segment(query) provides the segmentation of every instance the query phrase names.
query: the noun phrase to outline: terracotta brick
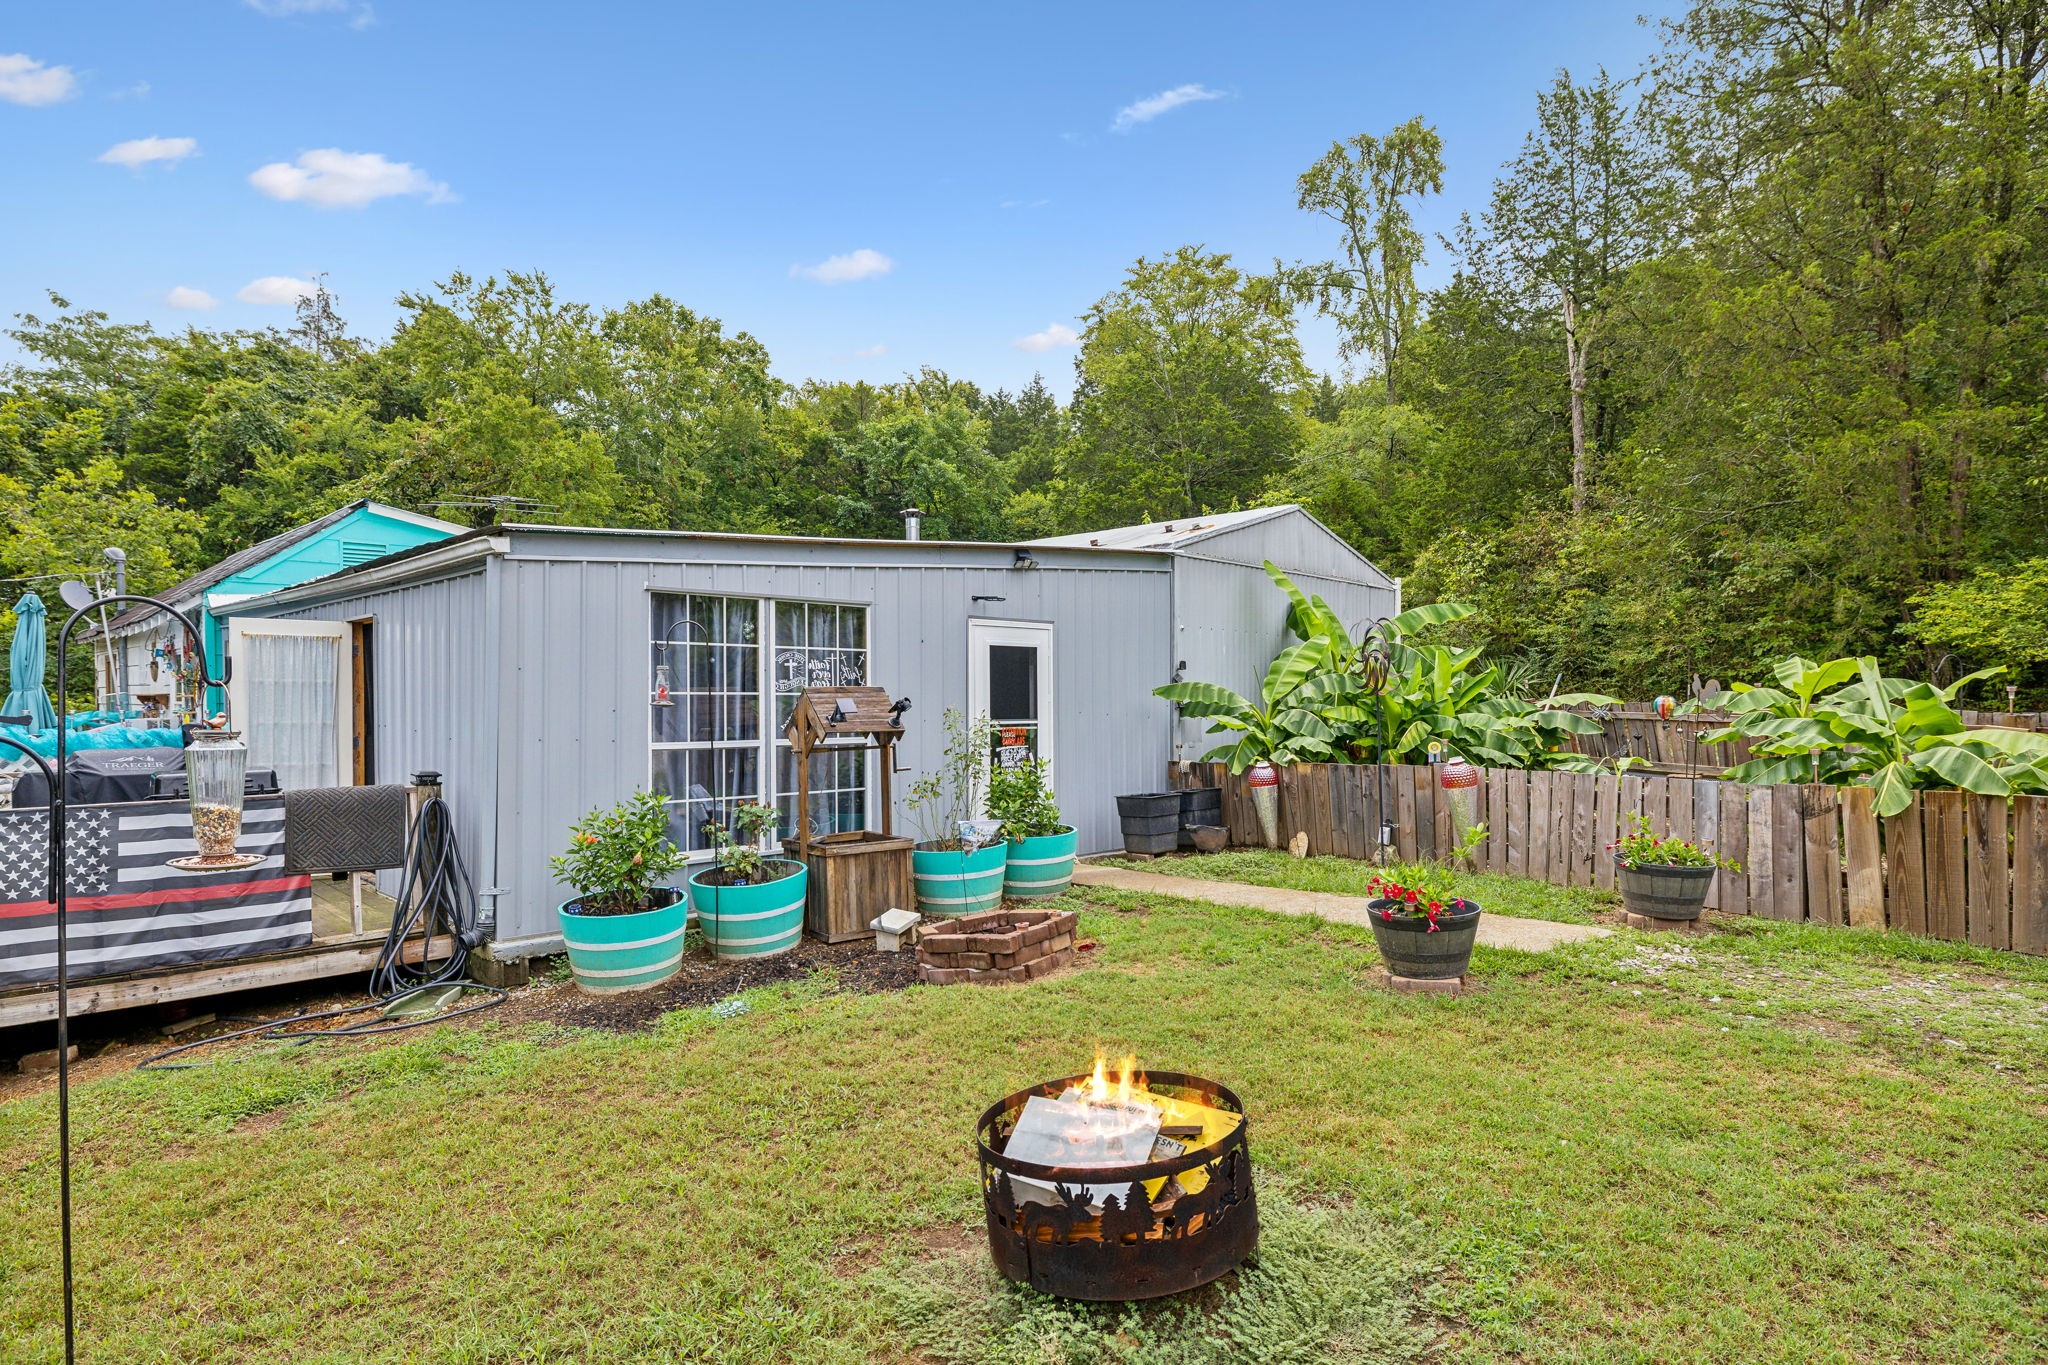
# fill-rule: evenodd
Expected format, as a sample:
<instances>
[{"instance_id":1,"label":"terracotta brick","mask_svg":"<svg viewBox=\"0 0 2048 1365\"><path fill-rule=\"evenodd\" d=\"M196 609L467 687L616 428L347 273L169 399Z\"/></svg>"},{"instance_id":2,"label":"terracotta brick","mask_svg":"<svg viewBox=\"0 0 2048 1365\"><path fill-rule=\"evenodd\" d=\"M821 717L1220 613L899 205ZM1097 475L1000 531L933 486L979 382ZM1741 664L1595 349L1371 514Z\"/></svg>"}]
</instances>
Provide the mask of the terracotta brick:
<instances>
[{"instance_id":1,"label":"terracotta brick","mask_svg":"<svg viewBox=\"0 0 2048 1365\"><path fill-rule=\"evenodd\" d=\"M1053 936L1056 931L1049 919L1026 926L1019 936L1021 943L1025 945L1040 943Z\"/></svg>"},{"instance_id":2,"label":"terracotta brick","mask_svg":"<svg viewBox=\"0 0 2048 1365\"><path fill-rule=\"evenodd\" d=\"M979 932L966 936L964 947L967 951L990 953L1002 953L1014 950L1018 940L1016 935L987 932Z\"/></svg>"},{"instance_id":3,"label":"terracotta brick","mask_svg":"<svg viewBox=\"0 0 2048 1365\"><path fill-rule=\"evenodd\" d=\"M1058 935L1046 941L1045 946L1046 953L1050 954L1062 952L1071 949L1074 941L1072 933L1068 932Z\"/></svg>"},{"instance_id":4,"label":"terracotta brick","mask_svg":"<svg viewBox=\"0 0 2048 1365\"><path fill-rule=\"evenodd\" d=\"M1046 943L1039 943L1019 948L1016 952L992 955L992 965L999 968L1016 967L1036 960L1044 955L1048 950Z\"/></svg>"},{"instance_id":5,"label":"terracotta brick","mask_svg":"<svg viewBox=\"0 0 2048 1365\"><path fill-rule=\"evenodd\" d=\"M943 985L960 983L970 979L973 974L963 969L940 968L929 965L920 965L919 971L921 980L926 983Z\"/></svg>"},{"instance_id":6,"label":"terracotta brick","mask_svg":"<svg viewBox=\"0 0 2048 1365\"><path fill-rule=\"evenodd\" d=\"M969 974L967 979L975 984L994 985L1026 980L1027 968L1009 968L975 972Z\"/></svg>"},{"instance_id":7,"label":"terracotta brick","mask_svg":"<svg viewBox=\"0 0 2048 1365\"><path fill-rule=\"evenodd\" d=\"M928 934L919 941L921 960L925 960L922 955L927 952L938 954L966 951L969 946L965 935L954 933Z\"/></svg>"},{"instance_id":8,"label":"terracotta brick","mask_svg":"<svg viewBox=\"0 0 2048 1365\"><path fill-rule=\"evenodd\" d=\"M969 932L989 926L999 924L1004 920L1005 914L1001 909L960 916L952 921L959 933Z\"/></svg>"},{"instance_id":9,"label":"terracotta brick","mask_svg":"<svg viewBox=\"0 0 2048 1365\"><path fill-rule=\"evenodd\" d=\"M1072 911L1059 912L1054 918L1053 922L1056 933L1070 933L1076 931L1078 926L1078 912Z\"/></svg>"},{"instance_id":10,"label":"terracotta brick","mask_svg":"<svg viewBox=\"0 0 2048 1365\"><path fill-rule=\"evenodd\" d=\"M945 965L975 970L984 970L996 965L991 954L970 952L954 954Z\"/></svg>"},{"instance_id":11,"label":"terracotta brick","mask_svg":"<svg viewBox=\"0 0 2048 1365\"><path fill-rule=\"evenodd\" d=\"M1067 954L1051 954L1040 958L1028 964L1021 969L1025 974L1027 979L1037 979L1055 970L1069 959Z\"/></svg>"}]
</instances>

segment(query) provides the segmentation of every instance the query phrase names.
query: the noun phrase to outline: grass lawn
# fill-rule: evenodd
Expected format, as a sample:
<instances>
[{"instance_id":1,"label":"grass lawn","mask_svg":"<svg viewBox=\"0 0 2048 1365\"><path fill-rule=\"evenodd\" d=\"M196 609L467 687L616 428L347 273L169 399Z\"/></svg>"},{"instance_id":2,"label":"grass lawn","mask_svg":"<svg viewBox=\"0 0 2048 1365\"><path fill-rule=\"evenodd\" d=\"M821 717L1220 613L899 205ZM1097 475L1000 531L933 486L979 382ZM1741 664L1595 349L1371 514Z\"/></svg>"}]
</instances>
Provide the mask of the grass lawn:
<instances>
[{"instance_id":1,"label":"grass lawn","mask_svg":"<svg viewBox=\"0 0 2048 1365\"><path fill-rule=\"evenodd\" d=\"M1160 874L1365 897L1372 895L1366 885L1376 868L1371 864L1347 858L1320 856L1298 859L1283 851L1236 849L1214 854L1174 856L1142 863L1115 857L1099 860L1107 865ZM1469 872L1458 877L1456 886L1490 913L1568 923L1593 923L1596 913L1614 904L1612 896L1592 888L1563 888L1520 877Z\"/></svg>"},{"instance_id":2,"label":"grass lawn","mask_svg":"<svg viewBox=\"0 0 2048 1365\"><path fill-rule=\"evenodd\" d=\"M1100 946L1090 966L1025 986L843 995L821 980L755 991L743 1016L683 1010L636 1034L477 1019L388 1040L254 1053L232 1066L97 1080L76 1097L82 1360L255 1362L912 1361L1407 1360L1517 1362L2025 1362L2048 1357L2048 962L1871 934L1758 924L1697 941L1624 934L1540 956L1480 950L1481 993L1455 1000L1384 995L1364 985L1376 960L1367 929L1123 893L1073 894ZM1248 1101L1268 1247L1236 1294L1210 1297L1234 1338L1193 1330L1173 1316L1061 1310L985 1283L970 1140L974 1115L1000 1093L1084 1066L1097 1044L1224 1080ZM54 1102L47 1095L0 1106L0 1362L56 1358ZM1520 882L1517 902L1574 915L1569 894Z\"/></svg>"}]
</instances>

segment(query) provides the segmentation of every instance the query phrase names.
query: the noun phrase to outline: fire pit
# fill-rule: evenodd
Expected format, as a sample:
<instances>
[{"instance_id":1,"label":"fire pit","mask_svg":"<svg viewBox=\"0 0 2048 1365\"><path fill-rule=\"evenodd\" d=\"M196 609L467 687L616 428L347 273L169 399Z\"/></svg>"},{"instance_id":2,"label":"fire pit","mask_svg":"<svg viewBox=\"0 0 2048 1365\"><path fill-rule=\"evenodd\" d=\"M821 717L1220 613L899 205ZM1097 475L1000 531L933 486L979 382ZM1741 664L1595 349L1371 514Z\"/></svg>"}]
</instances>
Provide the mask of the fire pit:
<instances>
[{"instance_id":1,"label":"fire pit","mask_svg":"<svg viewBox=\"0 0 2048 1365\"><path fill-rule=\"evenodd\" d=\"M1045 1083L1014 1093L984 1111L976 1129L988 1234L994 1261L1003 1275L1058 1297L1101 1302L1137 1300L1169 1295L1207 1283L1236 1268L1256 1246L1258 1227L1243 1106L1235 1094L1217 1082L1182 1073L1137 1074L1127 1058L1118 1081L1110 1083L1099 1058L1094 1072Z\"/></svg>"}]
</instances>

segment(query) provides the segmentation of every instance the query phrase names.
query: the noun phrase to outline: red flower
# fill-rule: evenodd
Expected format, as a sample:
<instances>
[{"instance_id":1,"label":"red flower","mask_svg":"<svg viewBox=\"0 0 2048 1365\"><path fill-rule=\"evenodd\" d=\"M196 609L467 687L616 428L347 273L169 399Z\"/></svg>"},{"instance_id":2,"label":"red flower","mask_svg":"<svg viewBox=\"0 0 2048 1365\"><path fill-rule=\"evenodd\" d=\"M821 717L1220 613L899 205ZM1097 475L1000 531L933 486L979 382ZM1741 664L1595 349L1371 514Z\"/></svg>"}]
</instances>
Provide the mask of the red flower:
<instances>
[{"instance_id":1,"label":"red flower","mask_svg":"<svg viewBox=\"0 0 2048 1365\"><path fill-rule=\"evenodd\" d=\"M1432 900L1428 904L1432 917L1442 908L1440 902Z\"/></svg>"}]
</instances>

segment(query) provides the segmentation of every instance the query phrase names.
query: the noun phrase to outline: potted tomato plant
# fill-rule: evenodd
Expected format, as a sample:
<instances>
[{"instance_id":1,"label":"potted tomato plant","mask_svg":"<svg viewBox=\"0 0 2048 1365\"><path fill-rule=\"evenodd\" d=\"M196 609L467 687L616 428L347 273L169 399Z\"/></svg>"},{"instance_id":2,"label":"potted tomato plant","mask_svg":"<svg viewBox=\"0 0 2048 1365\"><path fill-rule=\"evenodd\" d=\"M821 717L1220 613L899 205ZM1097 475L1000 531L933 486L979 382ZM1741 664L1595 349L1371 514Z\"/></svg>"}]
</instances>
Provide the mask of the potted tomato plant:
<instances>
[{"instance_id":1,"label":"potted tomato plant","mask_svg":"<svg viewBox=\"0 0 2048 1365\"><path fill-rule=\"evenodd\" d=\"M1617 865L1617 886L1627 911L1646 918L1677 923L1698 920L1718 869L1740 870L1736 862L1716 855L1690 841L1653 835L1649 821L1641 815L1631 815L1629 832L1610 846Z\"/></svg>"},{"instance_id":2,"label":"potted tomato plant","mask_svg":"<svg viewBox=\"0 0 2048 1365\"><path fill-rule=\"evenodd\" d=\"M553 872L579 893L558 905L558 918L576 985L589 993L617 993L645 989L669 979L679 970L691 907L681 892L661 880L684 866L687 859L668 836L668 809L661 795L641 791L615 807L590 812L572 828L569 851L550 860Z\"/></svg>"},{"instance_id":3,"label":"potted tomato plant","mask_svg":"<svg viewBox=\"0 0 2048 1365\"><path fill-rule=\"evenodd\" d=\"M1454 893L1448 871L1429 865L1405 864L1387 868L1370 879L1369 921L1379 950L1391 974L1408 979L1442 980L1463 977L1468 969L1482 910L1478 902Z\"/></svg>"}]
</instances>

